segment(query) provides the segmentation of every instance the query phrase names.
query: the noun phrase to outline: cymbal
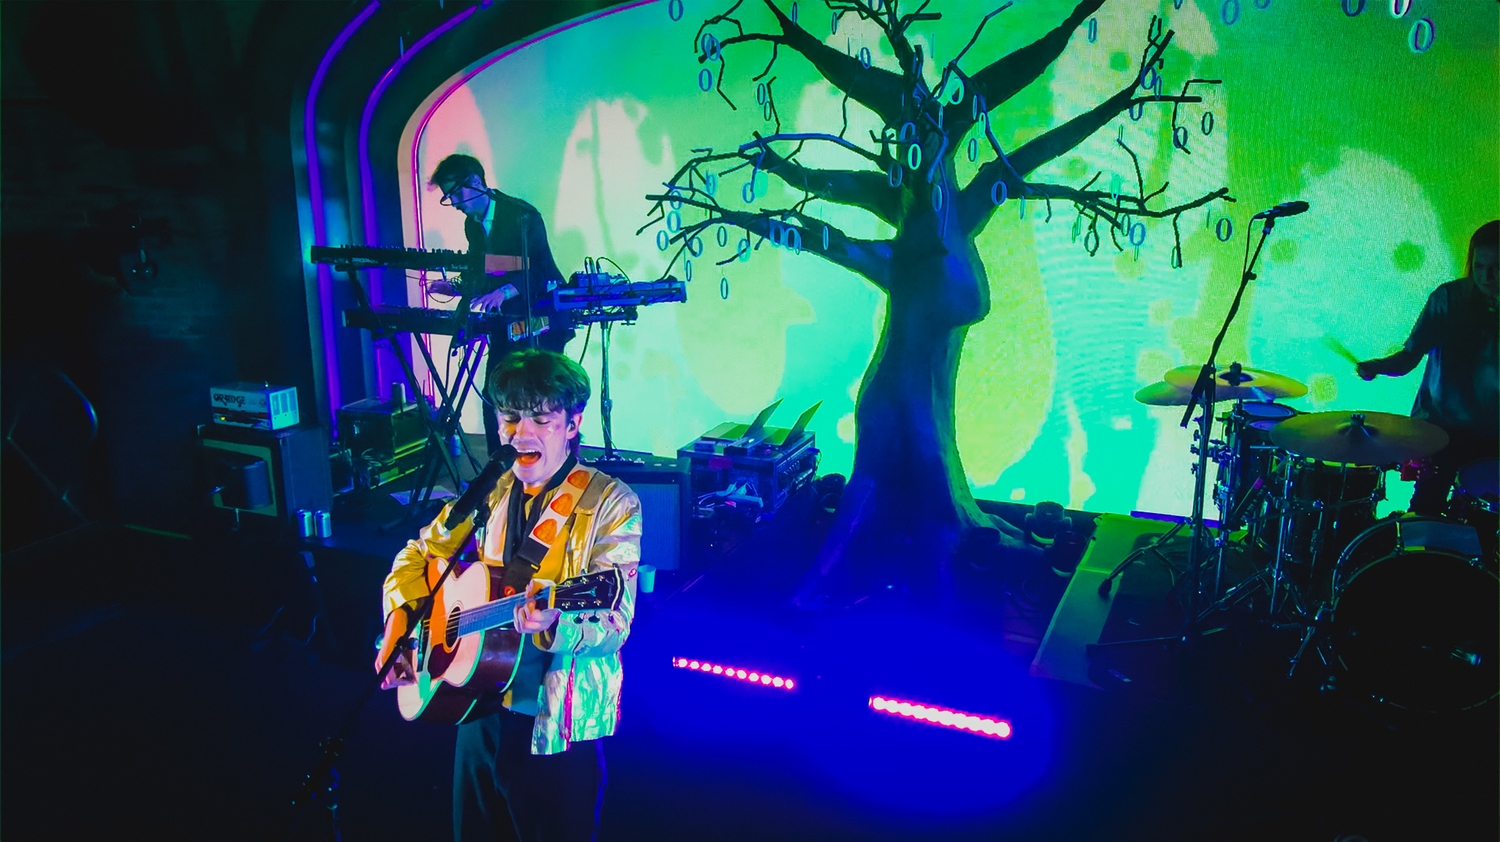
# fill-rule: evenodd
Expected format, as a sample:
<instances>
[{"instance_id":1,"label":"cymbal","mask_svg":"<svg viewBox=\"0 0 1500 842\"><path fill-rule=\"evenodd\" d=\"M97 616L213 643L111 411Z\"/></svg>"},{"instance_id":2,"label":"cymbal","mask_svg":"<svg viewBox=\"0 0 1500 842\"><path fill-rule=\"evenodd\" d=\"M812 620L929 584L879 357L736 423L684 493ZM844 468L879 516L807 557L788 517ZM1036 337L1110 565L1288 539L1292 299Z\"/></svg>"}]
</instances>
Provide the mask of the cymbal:
<instances>
[{"instance_id":1,"label":"cymbal","mask_svg":"<svg viewBox=\"0 0 1500 842\"><path fill-rule=\"evenodd\" d=\"M1336 411L1302 414L1282 421L1270 430L1272 443L1295 454L1331 462L1370 465L1392 464L1431 455L1446 446L1449 438L1447 433L1430 422L1406 416L1375 412L1355 412Z\"/></svg>"},{"instance_id":2,"label":"cymbal","mask_svg":"<svg viewBox=\"0 0 1500 842\"><path fill-rule=\"evenodd\" d=\"M1188 404L1191 394L1191 389L1183 389L1163 381L1159 381L1140 389L1135 394L1135 400L1144 404L1158 406L1184 406Z\"/></svg>"},{"instance_id":3,"label":"cymbal","mask_svg":"<svg viewBox=\"0 0 1500 842\"><path fill-rule=\"evenodd\" d=\"M1308 388L1305 384L1288 377L1268 371L1250 368L1241 368L1243 381L1235 385L1226 379L1230 371L1227 367L1217 372L1215 392L1218 400L1241 399L1263 401L1301 397L1307 394ZM1191 391L1197 381L1201 366L1188 365L1171 369L1165 373L1163 378L1166 383Z\"/></svg>"}]
</instances>

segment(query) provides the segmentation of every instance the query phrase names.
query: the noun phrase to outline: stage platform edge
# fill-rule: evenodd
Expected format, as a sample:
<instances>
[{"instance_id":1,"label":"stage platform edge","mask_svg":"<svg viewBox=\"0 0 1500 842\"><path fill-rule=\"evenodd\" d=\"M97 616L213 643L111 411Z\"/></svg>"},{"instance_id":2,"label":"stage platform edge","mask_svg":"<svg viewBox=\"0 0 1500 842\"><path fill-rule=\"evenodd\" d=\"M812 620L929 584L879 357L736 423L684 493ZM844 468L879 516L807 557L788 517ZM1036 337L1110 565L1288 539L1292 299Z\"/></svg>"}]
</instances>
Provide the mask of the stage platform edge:
<instances>
[{"instance_id":1,"label":"stage platform edge","mask_svg":"<svg viewBox=\"0 0 1500 842\"><path fill-rule=\"evenodd\" d=\"M1171 522L1106 513L1099 516L1096 530L1053 615L1029 670L1031 675L1091 687L1098 687L1090 680L1086 646L1098 642L1118 590L1119 578L1109 597L1101 597L1096 590L1117 564L1129 554L1142 536L1163 534L1173 527Z\"/></svg>"}]
</instances>

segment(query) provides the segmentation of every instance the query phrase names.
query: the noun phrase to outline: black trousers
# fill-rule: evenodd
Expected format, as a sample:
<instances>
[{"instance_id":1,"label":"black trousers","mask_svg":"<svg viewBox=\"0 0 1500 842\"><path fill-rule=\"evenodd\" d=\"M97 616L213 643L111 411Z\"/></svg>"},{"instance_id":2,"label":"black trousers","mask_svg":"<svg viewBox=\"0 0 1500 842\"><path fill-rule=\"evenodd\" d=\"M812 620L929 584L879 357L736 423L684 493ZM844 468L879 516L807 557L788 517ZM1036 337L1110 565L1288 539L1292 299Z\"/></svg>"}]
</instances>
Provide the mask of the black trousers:
<instances>
[{"instance_id":1,"label":"black trousers","mask_svg":"<svg viewBox=\"0 0 1500 842\"><path fill-rule=\"evenodd\" d=\"M1477 461L1496 458L1497 438L1493 435L1485 436L1461 430L1449 430L1450 441L1448 445L1432 457L1431 461L1419 474L1415 481L1412 499L1409 508L1414 513L1437 516L1443 513L1447 507L1449 492L1459 471L1468 464Z\"/></svg>"},{"instance_id":2,"label":"black trousers","mask_svg":"<svg viewBox=\"0 0 1500 842\"><path fill-rule=\"evenodd\" d=\"M459 727L455 752L453 795L454 839L458 842L517 840L524 842L590 842L596 837L606 775L602 740L575 743L565 752L553 755L533 755L530 750L534 718L503 709Z\"/></svg>"}]
</instances>

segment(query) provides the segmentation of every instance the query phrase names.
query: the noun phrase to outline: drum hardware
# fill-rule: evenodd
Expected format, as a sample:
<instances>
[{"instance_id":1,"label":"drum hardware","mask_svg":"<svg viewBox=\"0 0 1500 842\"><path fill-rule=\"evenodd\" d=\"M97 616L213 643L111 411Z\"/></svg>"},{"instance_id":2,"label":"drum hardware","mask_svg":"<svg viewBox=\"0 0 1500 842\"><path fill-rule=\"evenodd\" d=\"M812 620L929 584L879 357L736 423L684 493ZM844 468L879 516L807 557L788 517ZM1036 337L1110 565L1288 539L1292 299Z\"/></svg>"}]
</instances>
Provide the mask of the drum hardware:
<instances>
[{"instance_id":1,"label":"drum hardware","mask_svg":"<svg viewBox=\"0 0 1500 842\"><path fill-rule=\"evenodd\" d=\"M1188 585L1181 632L1173 639L1190 644L1202 634L1204 598L1217 599L1222 581L1225 552L1223 540L1229 533L1222 531L1214 565L1212 593L1204 594L1208 528L1204 515L1204 502L1207 480L1207 463L1212 442L1213 407L1218 400L1234 398L1264 401L1307 394L1307 387L1290 379L1255 369L1247 369L1236 361L1221 371L1216 357L1239 309L1247 286L1256 277L1253 269L1276 221L1276 216L1264 216L1259 240L1252 255L1250 248L1250 230L1247 226L1246 255L1238 288L1202 367L1185 366L1168 371L1162 379L1165 384L1189 390L1180 424L1185 429L1192 420L1195 408L1200 409L1194 439L1197 444L1190 525L1191 533L1185 581ZM1164 642L1159 639L1144 639L1137 641L1119 641L1112 646ZM1178 400L1174 393L1169 399Z\"/></svg>"},{"instance_id":2,"label":"drum hardware","mask_svg":"<svg viewBox=\"0 0 1500 842\"><path fill-rule=\"evenodd\" d=\"M1500 462L1492 459L1468 464L1459 470L1447 511L1451 517L1474 528L1478 534L1484 557L1492 564L1500 561L1500 548L1500 496Z\"/></svg>"},{"instance_id":3,"label":"drum hardware","mask_svg":"<svg viewBox=\"0 0 1500 842\"><path fill-rule=\"evenodd\" d=\"M1327 605L1320 605L1314 615L1306 621L1280 626L1287 627L1303 626L1303 633L1297 649L1290 659L1286 677L1292 679L1309 646L1318 635L1319 630L1328 628L1331 618ZM1330 664L1330 659L1320 646L1314 649L1326 667Z\"/></svg>"}]
</instances>

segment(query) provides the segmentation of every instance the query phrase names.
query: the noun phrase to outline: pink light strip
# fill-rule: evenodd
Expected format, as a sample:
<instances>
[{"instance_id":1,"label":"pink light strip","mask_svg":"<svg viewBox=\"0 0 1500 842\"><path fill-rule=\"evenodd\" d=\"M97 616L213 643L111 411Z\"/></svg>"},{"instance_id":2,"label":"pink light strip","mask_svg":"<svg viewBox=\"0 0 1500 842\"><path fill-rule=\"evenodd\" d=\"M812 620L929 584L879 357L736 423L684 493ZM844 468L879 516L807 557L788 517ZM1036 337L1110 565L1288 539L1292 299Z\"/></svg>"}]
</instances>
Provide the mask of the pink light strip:
<instances>
[{"instance_id":1,"label":"pink light strip","mask_svg":"<svg viewBox=\"0 0 1500 842\"><path fill-rule=\"evenodd\" d=\"M673 658L674 667L707 673L786 690L792 690L796 687L794 679L738 668L687 658Z\"/></svg>"},{"instance_id":2,"label":"pink light strip","mask_svg":"<svg viewBox=\"0 0 1500 842\"><path fill-rule=\"evenodd\" d=\"M869 699L869 706L876 711L920 721L939 726L998 739L1008 739L1012 734L1012 727L1009 721L923 704L874 696Z\"/></svg>"}]
</instances>

